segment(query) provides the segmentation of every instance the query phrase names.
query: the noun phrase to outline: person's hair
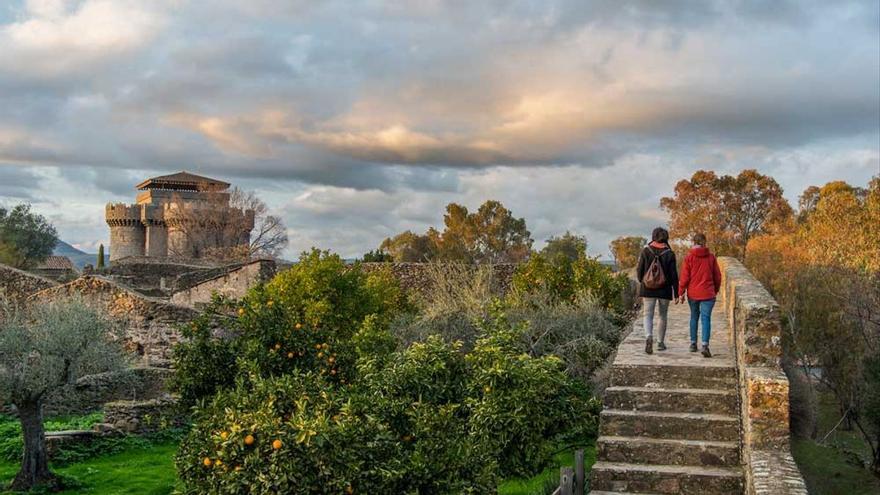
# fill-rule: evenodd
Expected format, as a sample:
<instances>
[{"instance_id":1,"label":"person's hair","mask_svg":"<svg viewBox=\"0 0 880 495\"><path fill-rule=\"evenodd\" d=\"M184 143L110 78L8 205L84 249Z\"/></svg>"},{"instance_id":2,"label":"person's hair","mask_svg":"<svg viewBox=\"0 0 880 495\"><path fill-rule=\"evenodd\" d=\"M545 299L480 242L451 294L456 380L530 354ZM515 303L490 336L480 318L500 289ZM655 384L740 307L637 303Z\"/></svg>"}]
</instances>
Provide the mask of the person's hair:
<instances>
[{"instance_id":1,"label":"person's hair","mask_svg":"<svg viewBox=\"0 0 880 495\"><path fill-rule=\"evenodd\" d=\"M652 235L652 241L663 243L668 243L669 238L669 234L667 230L661 227L658 227L653 230Z\"/></svg>"},{"instance_id":2,"label":"person's hair","mask_svg":"<svg viewBox=\"0 0 880 495\"><path fill-rule=\"evenodd\" d=\"M700 245L701 246L705 246L707 241L706 240L706 236L702 233L697 233L695 234L694 234L692 239L694 244Z\"/></svg>"}]
</instances>

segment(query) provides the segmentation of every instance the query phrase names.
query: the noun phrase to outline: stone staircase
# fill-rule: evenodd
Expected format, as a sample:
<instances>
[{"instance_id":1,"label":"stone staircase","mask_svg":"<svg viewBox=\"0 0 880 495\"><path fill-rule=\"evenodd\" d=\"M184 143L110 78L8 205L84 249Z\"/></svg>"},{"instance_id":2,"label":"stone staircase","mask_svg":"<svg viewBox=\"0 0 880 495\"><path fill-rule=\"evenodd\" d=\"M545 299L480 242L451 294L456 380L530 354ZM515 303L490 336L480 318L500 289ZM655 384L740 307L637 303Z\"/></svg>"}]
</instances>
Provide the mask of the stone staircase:
<instances>
[{"instance_id":1,"label":"stone staircase","mask_svg":"<svg viewBox=\"0 0 880 495\"><path fill-rule=\"evenodd\" d=\"M725 317L720 300L714 313L711 346L714 356L708 359L688 351L689 340L688 331L689 312L686 305L670 305L666 342L670 349L649 355L644 353L644 331L640 319L634 323L632 332L620 346L612 368L611 385L605 392L605 408L601 415L600 436L597 443L598 460L592 468L591 486L593 494L742 494L744 482L740 456L740 427L736 370Z\"/></svg>"}]
</instances>

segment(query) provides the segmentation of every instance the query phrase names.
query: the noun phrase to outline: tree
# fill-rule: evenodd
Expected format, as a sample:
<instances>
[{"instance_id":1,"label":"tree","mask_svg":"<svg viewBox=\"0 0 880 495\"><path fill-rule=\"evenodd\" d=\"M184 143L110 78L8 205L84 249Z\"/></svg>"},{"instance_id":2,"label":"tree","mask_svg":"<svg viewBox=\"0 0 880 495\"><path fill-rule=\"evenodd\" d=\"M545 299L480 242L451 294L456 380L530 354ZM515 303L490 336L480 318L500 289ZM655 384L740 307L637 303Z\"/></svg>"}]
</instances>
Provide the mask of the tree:
<instances>
[{"instance_id":1,"label":"tree","mask_svg":"<svg viewBox=\"0 0 880 495\"><path fill-rule=\"evenodd\" d=\"M380 248L376 250L372 250L364 254L362 261L365 262L389 262L393 261L393 257Z\"/></svg>"},{"instance_id":2,"label":"tree","mask_svg":"<svg viewBox=\"0 0 880 495\"><path fill-rule=\"evenodd\" d=\"M488 200L477 211L472 213L464 206L453 203L447 205L444 217L444 231L440 232L432 228L422 235L407 231L384 241L379 248L391 254L395 261L413 261L422 262L432 260L457 261L468 263L508 263L522 261L528 257L533 241L523 218L518 219L498 201Z\"/></svg>"},{"instance_id":3,"label":"tree","mask_svg":"<svg viewBox=\"0 0 880 495\"><path fill-rule=\"evenodd\" d=\"M752 237L769 232L791 220L794 212L783 196L783 190L773 178L759 173L755 170L744 170L737 176L717 176L714 172L699 170L688 180L682 180L677 183L674 196L661 198L660 206L671 214L670 228L674 238L687 239L699 232L706 234L717 254L745 257L746 247Z\"/></svg>"},{"instance_id":4,"label":"tree","mask_svg":"<svg viewBox=\"0 0 880 495\"><path fill-rule=\"evenodd\" d=\"M388 253L396 262L424 262L434 258L437 250L436 245L432 239L427 235L419 235L408 230L392 238L386 238L382 243L379 250Z\"/></svg>"},{"instance_id":5,"label":"tree","mask_svg":"<svg viewBox=\"0 0 880 495\"><path fill-rule=\"evenodd\" d=\"M115 330L112 324L95 310L76 300L67 300L33 306L27 310L6 307L0 317L0 400L11 402L16 408L22 425L24 448L21 468L11 485L14 490L27 490L39 484L47 484L56 488L60 487L60 480L49 471L43 422L43 405L46 397L61 388L71 386L82 376L121 369L125 362L120 347L111 340Z\"/></svg>"},{"instance_id":6,"label":"tree","mask_svg":"<svg viewBox=\"0 0 880 495\"><path fill-rule=\"evenodd\" d=\"M620 270L624 270L632 268L636 266L638 262L638 258L642 250L647 243L647 238L636 236L621 236L611 242L609 247Z\"/></svg>"},{"instance_id":7,"label":"tree","mask_svg":"<svg viewBox=\"0 0 880 495\"><path fill-rule=\"evenodd\" d=\"M105 266L105 260L104 245L100 243L97 255L97 266L96 264L97 269L103 269Z\"/></svg>"},{"instance_id":8,"label":"tree","mask_svg":"<svg viewBox=\"0 0 880 495\"><path fill-rule=\"evenodd\" d=\"M587 246L587 241L585 236L577 236L567 231L564 235L557 237L555 236L547 239L545 247L541 251L542 254L551 258L557 255L562 255L573 261L586 254Z\"/></svg>"},{"instance_id":9,"label":"tree","mask_svg":"<svg viewBox=\"0 0 880 495\"><path fill-rule=\"evenodd\" d=\"M10 210L0 207L0 262L19 268L28 268L46 259L53 251L58 241L57 230L41 215L32 213L30 204L19 204Z\"/></svg>"},{"instance_id":10,"label":"tree","mask_svg":"<svg viewBox=\"0 0 880 495\"><path fill-rule=\"evenodd\" d=\"M866 190L839 181L829 183L822 187L809 187L802 196L797 220L783 229L752 238L748 245L747 266L778 300L785 320L784 344L787 362L799 364L807 376L811 376L809 394L816 395L811 384L818 383L833 396L838 406L842 427L859 431L872 452L872 467L880 470L880 432L871 426L880 419L873 409L880 387L876 356L880 354L880 180L874 178Z\"/></svg>"},{"instance_id":11,"label":"tree","mask_svg":"<svg viewBox=\"0 0 880 495\"><path fill-rule=\"evenodd\" d=\"M277 216L269 214L268 206L260 199L256 195L254 191L246 192L236 187L232 189L230 196L230 206L245 211L253 212L254 229L251 233L248 254L249 258L264 257L276 258L288 246L289 240L283 220Z\"/></svg>"}]
</instances>

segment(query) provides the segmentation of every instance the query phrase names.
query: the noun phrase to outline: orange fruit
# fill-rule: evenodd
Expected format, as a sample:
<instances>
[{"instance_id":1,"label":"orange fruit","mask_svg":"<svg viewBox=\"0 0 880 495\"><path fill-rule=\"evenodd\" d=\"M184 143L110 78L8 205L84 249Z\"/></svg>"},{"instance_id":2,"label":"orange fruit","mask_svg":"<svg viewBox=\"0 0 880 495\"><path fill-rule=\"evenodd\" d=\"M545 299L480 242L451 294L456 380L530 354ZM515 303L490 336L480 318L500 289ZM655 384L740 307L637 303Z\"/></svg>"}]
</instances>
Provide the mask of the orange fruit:
<instances>
[{"instance_id":1,"label":"orange fruit","mask_svg":"<svg viewBox=\"0 0 880 495\"><path fill-rule=\"evenodd\" d=\"M241 466L239 465L238 465L234 467L235 471L239 471L241 470Z\"/></svg>"},{"instance_id":2,"label":"orange fruit","mask_svg":"<svg viewBox=\"0 0 880 495\"><path fill-rule=\"evenodd\" d=\"M209 467L212 465L212 462L210 458L209 457L205 457L203 461L204 466Z\"/></svg>"},{"instance_id":3,"label":"orange fruit","mask_svg":"<svg viewBox=\"0 0 880 495\"><path fill-rule=\"evenodd\" d=\"M275 345L275 349L277 350L281 348L281 344L280 343L276 343Z\"/></svg>"},{"instance_id":4,"label":"orange fruit","mask_svg":"<svg viewBox=\"0 0 880 495\"><path fill-rule=\"evenodd\" d=\"M330 363L334 363L335 362L335 358L331 356L331 357L328 358L328 362Z\"/></svg>"},{"instance_id":5,"label":"orange fruit","mask_svg":"<svg viewBox=\"0 0 880 495\"><path fill-rule=\"evenodd\" d=\"M338 372L334 369L332 369L330 373L332 374L330 375L334 375Z\"/></svg>"},{"instance_id":6,"label":"orange fruit","mask_svg":"<svg viewBox=\"0 0 880 495\"><path fill-rule=\"evenodd\" d=\"M323 352L319 352L317 355L318 359L319 358L323 357Z\"/></svg>"},{"instance_id":7,"label":"orange fruit","mask_svg":"<svg viewBox=\"0 0 880 495\"><path fill-rule=\"evenodd\" d=\"M321 349L321 345L320 344L316 344L315 347L315 349Z\"/></svg>"},{"instance_id":8,"label":"orange fruit","mask_svg":"<svg viewBox=\"0 0 880 495\"><path fill-rule=\"evenodd\" d=\"M487 393L489 393L491 391L491 387L487 386L484 387L484 392Z\"/></svg>"},{"instance_id":9,"label":"orange fruit","mask_svg":"<svg viewBox=\"0 0 880 495\"><path fill-rule=\"evenodd\" d=\"M326 349L330 346L326 343L323 343L322 346L325 350Z\"/></svg>"},{"instance_id":10,"label":"orange fruit","mask_svg":"<svg viewBox=\"0 0 880 495\"><path fill-rule=\"evenodd\" d=\"M302 324L300 323L296 323L295 326L296 329L300 329L302 328Z\"/></svg>"},{"instance_id":11,"label":"orange fruit","mask_svg":"<svg viewBox=\"0 0 880 495\"><path fill-rule=\"evenodd\" d=\"M220 434L221 439L226 440L228 436L228 433L224 431Z\"/></svg>"},{"instance_id":12,"label":"orange fruit","mask_svg":"<svg viewBox=\"0 0 880 495\"><path fill-rule=\"evenodd\" d=\"M274 440L272 445L273 449L277 450L281 448L282 447L282 443L280 440L276 439L277 440Z\"/></svg>"},{"instance_id":13,"label":"orange fruit","mask_svg":"<svg viewBox=\"0 0 880 495\"><path fill-rule=\"evenodd\" d=\"M270 300L266 303L267 307L272 307L274 305L274 301Z\"/></svg>"},{"instance_id":14,"label":"orange fruit","mask_svg":"<svg viewBox=\"0 0 880 495\"><path fill-rule=\"evenodd\" d=\"M238 314L239 316L243 316L245 312L245 309L243 308L239 308L238 310Z\"/></svg>"},{"instance_id":15,"label":"orange fruit","mask_svg":"<svg viewBox=\"0 0 880 495\"><path fill-rule=\"evenodd\" d=\"M293 352L289 352L287 356L289 360L290 359L294 357L294 353Z\"/></svg>"},{"instance_id":16,"label":"orange fruit","mask_svg":"<svg viewBox=\"0 0 880 495\"><path fill-rule=\"evenodd\" d=\"M247 435L244 440L244 443L247 445L251 445L253 444L255 440L253 436L251 435Z\"/></svg>"},{"instance_id":17,"label":"orange fruit","mask_svg":"<svg viewBox=\"0 0 880 495\"><path fill-rule=\"evenodd\" d=\"M222 464L222 460L218 458L215 462L215 466L221 466Z\"/></svg>"},{"instance_id":18,"label":"orange fruit","mask_svg":"<svg viewBox=\"0 0 880 495\"><path fill-rule=\"evenodd\" d=\"M348 485L345 490L346 494L350 495L353 494L353 488L349 485Z\"/></svg>"}]
</instances>

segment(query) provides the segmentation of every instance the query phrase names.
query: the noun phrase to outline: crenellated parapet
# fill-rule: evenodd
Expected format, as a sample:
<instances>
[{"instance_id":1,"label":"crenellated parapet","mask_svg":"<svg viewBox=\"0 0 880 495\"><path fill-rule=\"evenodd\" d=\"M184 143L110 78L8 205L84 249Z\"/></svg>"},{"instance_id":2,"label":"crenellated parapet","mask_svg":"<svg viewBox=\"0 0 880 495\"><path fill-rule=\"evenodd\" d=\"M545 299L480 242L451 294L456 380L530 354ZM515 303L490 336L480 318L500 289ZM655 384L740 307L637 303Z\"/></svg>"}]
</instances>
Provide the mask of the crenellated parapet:
<instances>
[{"instance_id":1,"label":"crenellated parapet","mask_svg":"<svg viewBox=\"0 0 880 495\"><path fill-rule=\"evenodd\" d=\"M108 225L112 227L117 226L134 226L141 225L141 206L119 203L114 204L107 204L105 208L105 218Z\"/></svg>"}]
</instances>

